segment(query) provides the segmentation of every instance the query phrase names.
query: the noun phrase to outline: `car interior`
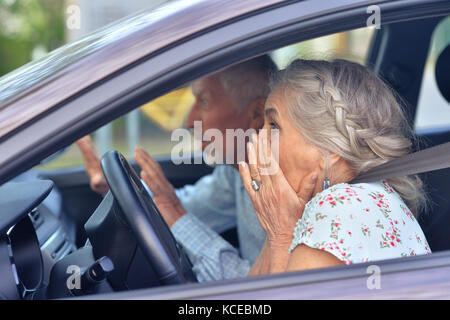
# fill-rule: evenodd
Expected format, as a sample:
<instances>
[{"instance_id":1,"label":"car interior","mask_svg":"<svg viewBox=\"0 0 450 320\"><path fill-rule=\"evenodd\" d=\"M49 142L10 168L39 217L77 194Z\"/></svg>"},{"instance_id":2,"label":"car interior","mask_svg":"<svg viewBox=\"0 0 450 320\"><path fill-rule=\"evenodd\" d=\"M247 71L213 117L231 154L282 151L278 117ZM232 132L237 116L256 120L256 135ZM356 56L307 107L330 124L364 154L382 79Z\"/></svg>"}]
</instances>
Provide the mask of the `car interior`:
<instances>
[{"instance_id":1,"label":"car interior","mask_svg":"<svg viewBox=\"0 0 450 320\"><path fill-rule=\"evenodd\" d=\"M0 261L6 256L9 264L13 258L16 272L12 280L0 280L0 299L52 299L159 286L196 281L182 247L175 240L139 178L140 169L129 153L126 160L119 152L111 151L102 154L103 169L112 190L124 196L113 198L110 193L104 197L91 190L88 177L82 164L60 168L49 165L64 155L65 149L46 162L18 176L0 188L4 194L19 193L26 185L34 195L33 202L27 202L18 195L14 201L22 204L21 210L29 210L29 219L18 220L15 227L9 230L1 230ZM418 129L418 117L429 105L422 95L425 87L430 86L436 87L432 93L444 109L450 107L450 17L435 17L426 19L394 23L374 31L364 51L364 63L375 71L398 92L411 125L415 129L417 141L415 145L416 150L434 146L450 141L450 119L447 125L425 126ZM433 252L450 250L450 198L450 168L421 174L429 197L429 207L419 216L419 222ZM168 155L156 157L166 176L176 189L194 183L202 177L212 172L213 168L203 164L174 164ZM144 239L165 238L167 246L167 256L159 256L158 264L150 265L147 258L156 252L154 248L143 247ZM66 283L68 267L81 264L83 290L75 288L69 289ZM146 227L134 222L143 219L121 208L134 208L144 216L149 209L155 219ZM229 229L221 235L234 246L240 246L236 229ZM35 229L36 237L27 241L18 240L27 234L35 234L31 229ZM437 30L447 29L447 37L436 38ZM42 256L24 256L40 248ZM143 240L131 233L129 229L138 229ZM29 181L45 180L45 185L32 185ZM2 261L0 271L10 268ZM432 77L427 77L425 72L432 69ZM430 61L432 52L436 54L436 60ZM270 53L274 59L278 51ZM161 231L156 235L153 228Z\"/></svg>"}]
</instances>

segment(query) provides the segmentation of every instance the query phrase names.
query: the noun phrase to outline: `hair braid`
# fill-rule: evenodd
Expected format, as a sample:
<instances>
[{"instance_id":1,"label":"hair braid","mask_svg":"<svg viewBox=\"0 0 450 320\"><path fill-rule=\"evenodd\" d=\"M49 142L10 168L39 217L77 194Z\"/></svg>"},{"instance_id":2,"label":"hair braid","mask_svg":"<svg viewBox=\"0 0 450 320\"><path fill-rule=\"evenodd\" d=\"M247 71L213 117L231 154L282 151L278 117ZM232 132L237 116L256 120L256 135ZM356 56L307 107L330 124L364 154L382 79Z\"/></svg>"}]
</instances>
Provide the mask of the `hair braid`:
<instances>
[{"instance_id":1,"label":"hair braid","mask_svg":"<svg viewBox=\"0 0 450 320\"><path fill-rule=\"evenodd\" d=\"M355 173L359 174L381 164L409 153L411 146L411 130L393 91L371 71L366 68L355 63L343 60L323 61L298 59L294 61L284 70L275 75L272 81L271 88L280 86L285 89L285 94L289 96L288 112L299 130L310 142L325 151L329 151L339 155L348 163ZM399 177L387 180L405 201L413 213L417 215L427 202L422 189L422 181L416 176L412 177Z\"/></svg>"}]
</instances>

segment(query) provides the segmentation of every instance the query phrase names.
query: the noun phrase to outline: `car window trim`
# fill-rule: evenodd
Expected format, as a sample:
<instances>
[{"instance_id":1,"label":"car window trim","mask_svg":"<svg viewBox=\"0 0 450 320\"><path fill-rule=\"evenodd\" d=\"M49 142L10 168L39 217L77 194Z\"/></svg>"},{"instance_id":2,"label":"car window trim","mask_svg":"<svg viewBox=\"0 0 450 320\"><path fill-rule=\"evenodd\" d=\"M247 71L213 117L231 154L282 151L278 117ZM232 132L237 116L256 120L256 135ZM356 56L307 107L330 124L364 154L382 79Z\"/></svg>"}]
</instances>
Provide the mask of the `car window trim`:
<instances>
[{"instance_id":1,"label":"car window trim","mask_svg":"<svg viewBox=\"0 0 450 320\"><path fill-rule=\"evenodd\" d=\"M96 299L213 299L219 299L232 297L238 299L247 297L249 293L253 293L257 299L258 291L285 288L293 288L311 284L317 284L318 288L326 288L327 283L338 281L351 281L356 284L360 280L360 285L365 286L367 279L370 275L367 268L374 265L380 268L380 273L385 279L389 276L394 277L399 274L417 271L430 272L434 269L450 267L450 250L427 255L416 256L342 266L327 268L251 277L229 280L155 288L150 288L128 292L120 292L97 295L91 298ZM450 274L446 279L450 282ZM368 288L366 294L370 294Z\"/></svg>"}]
</instances>

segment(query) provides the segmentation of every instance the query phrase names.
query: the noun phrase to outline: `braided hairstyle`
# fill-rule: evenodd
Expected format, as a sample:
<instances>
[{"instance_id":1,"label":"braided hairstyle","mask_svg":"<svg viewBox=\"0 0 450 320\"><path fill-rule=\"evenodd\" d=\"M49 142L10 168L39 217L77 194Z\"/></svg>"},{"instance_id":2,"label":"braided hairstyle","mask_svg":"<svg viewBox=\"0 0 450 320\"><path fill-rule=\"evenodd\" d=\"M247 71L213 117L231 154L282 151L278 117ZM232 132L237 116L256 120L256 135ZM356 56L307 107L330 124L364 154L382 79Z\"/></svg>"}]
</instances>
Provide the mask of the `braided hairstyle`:
<instances>
[{"instance_id":1,"label":"braided hairstyle","mask_svg":"<svg viewBox=\"0 0 450 320\"><path fill-rule=\"evenodd\" d=\"M271 89L283 89L289 115L300 132L309 142L321 149L324 153L331 152L341 156L357 175L388 161L410 153L412 132L393 91L369 69L358 64L344 60L325 61L296 59L285 69L273 75L271 81ZM415 216L425 207L426 199L420 178L415 176L385 179L403 199Z\"/></svg>"}]
</instances>

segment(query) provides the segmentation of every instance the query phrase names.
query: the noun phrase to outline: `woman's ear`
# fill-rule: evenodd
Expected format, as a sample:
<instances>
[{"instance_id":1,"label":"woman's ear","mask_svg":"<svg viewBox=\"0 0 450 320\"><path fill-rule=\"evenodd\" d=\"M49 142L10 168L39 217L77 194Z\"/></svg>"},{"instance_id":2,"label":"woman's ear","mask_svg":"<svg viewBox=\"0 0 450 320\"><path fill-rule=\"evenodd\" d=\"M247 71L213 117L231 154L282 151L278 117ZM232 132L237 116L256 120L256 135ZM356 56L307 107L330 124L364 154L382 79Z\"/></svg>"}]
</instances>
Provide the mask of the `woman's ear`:
<instances>
[{"instance_id":1,"label":"woman's ear","mask_svg":"<svg viewBox=\"0 0 450 320\"><path fill-rule=\"evenodd\" d=\"M341 156L331 152L329 152L324 154L319 163L319 166L321 170L325 170L327 163L327 156L328 158L328 164L329 168L333 166L337 163L338 163L341 158Z\"/></svg>"},{"instance_id":2,"label":"woman's ear","mask_svg":"<svg viewBox=\"0 0 450 320\"><path fill-rule=\"evenodd\" d=\"M252 129L258 130L262 128L264 124L264 111L266 98L257 98L250 103L247 110L249 117L249 128L254 128Z\"/></svg>"},{"instance_id":3,"label":"woman's ear","mask_svg":"<svg viewBox=\"0 0 450 320\"><path fill-rule=\"evenodd\" d=\"M330 158L330 165L334 165L339 161L341 160L341 156L337 154L333 153L331 153L329 154Z\"/></svg>"}]
</instances>

